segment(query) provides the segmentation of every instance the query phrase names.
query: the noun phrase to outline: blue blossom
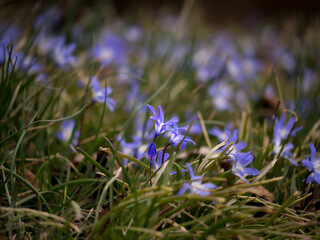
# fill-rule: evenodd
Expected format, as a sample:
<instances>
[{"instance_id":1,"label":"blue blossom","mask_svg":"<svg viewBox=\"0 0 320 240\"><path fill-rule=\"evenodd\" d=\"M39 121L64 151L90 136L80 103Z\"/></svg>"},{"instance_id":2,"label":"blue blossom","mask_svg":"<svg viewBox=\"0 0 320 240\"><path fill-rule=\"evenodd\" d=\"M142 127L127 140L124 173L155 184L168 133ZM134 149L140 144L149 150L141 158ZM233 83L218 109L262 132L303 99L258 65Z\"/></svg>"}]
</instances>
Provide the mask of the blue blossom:
<instances>
[{"instance_id":1,"label":"blue blossom","mask_svg":"<svg viewBox=\"0 0 320 240\"><path fill-rule=\"evenodd\" d=\"M57 135L56 135L59 140L65 142L69 142L72 136L73 130L75 126L75 121L72 119L68 120L66 120L62 123L61 127L61 131L58 132ZM77 130L74 132L74 134L72 142L73 145L77 145L79 136L81 131Z\"/></svg>"},{"instance_id":2,"label":"blue blossom","mask_svg":"<svg viewBox=\"0 0 320 240\"><path fill-rule=\"evenodd\" d=\"M135 134L131 136L132 142L128 142L123 139L120 143L121 149L122 152L130 156L132 156L138 159L139 161L142 157L146 156L146 150L148 149L148 145L144 144L143 141L144 139L148 141L149 141L153 140L151 134L150 137L148 136L145 137L144 134L150 130L152 126L148 120L146 123L146 127L141 121L141 117L137 116L135 120ZM124 165L127 165L128 160L124 158ZM122 137L118 136L118 141L120 141ZM133 164L136 165L136 163Z\"/></svg>"},{"instance_id":3,"label":"blue blossom","mask_svg":"<svg viewBox=\"0 0 320 240\"><path fill-rule=\"evenodd\" d=\"M227 84L223 81L215 82L209 89L208 91L212 99L212 103L215 108L220 111L223 111L232 109L232 107L230 102L232 95L233 97L233 92L229 85Z\"/></svg>"},{"instance_id":4,"label":"blue blossom","mask_svg":"<svg viewBox=\"0 0 320 240\"><path fill-rule=\"evenodd\" d=\"M159 104L158 109L158 116L155 110L151 105L147 105L153 115L153 116L149 117L155 121L155 137L157 137L161 135L163 133L169 130L171 130L171 126L176 124L179 120L177 118L173 118L166 122L164 121L164 117L163 113L162 108Z\"/></svg>"},{"instance_id":5,"label":"blue blossom","mask_svg":"<svg viewBox=\"0 0 320 240\"><path fill-rule=\"evenodd\" d=\"M74 43L67 45L65 45L65 38L63 37L59 37L55 39L54 47L52 50L53 57L57 65L60 67L68 68L70 64L74 63L76 59L75 58L72 54L75 49L76 45Z\"/></svg>"},{"instance_id":6,"label":"blue blossom","mask_svg":"<svg viewBox=\"0 0 320 240\"><path fill-rule=\"evenodd\" d=\"M101 64L106 67L112 64L121 65L125 65L127 62L127 47L126 43L123 39L111 32L103 32L101 36L101 40L100 41L97 45L93 47L91 51L91 55L95 58L100 61Z\"/></svg>"},{"instance_id":7,"label":"blue blossom","mask_svg":"<svg viewBox=\"0 0 320 240\"><path fill-rule=\"evenodd\" d=\"M240 178L244 177L246 175L250 175L254 176L259 174L259 171L256 169L252 167L253 168L248 168L247 165L251 163L253 161L253 157L251 154L251 152L246 152L248 153L239 153L235 156L234 161L234 163L232 169L232 173ZM246 180L246 178L242 178L245 180Z\"/></svg>"},{"instance_id":8,"label":"blue blossom","mask_svg":"<svg viewBox=\"0 0 320 240\"><path fill-rule=\"evenodd\" d=\"M170 144L174 146L178 145L183 140L181 147L181 150L183 150L187 143L191 143L195 145L197 144L192 140L189 138L184 136L179 133L179 129L174 123L173 130L171 127L171 136L169 141L169 145Z\"/></svg>"},{"instance_id":9,"label":"blue blossom","mask_svg":"<svg viewBox=\"0 0 320 240\"><path fill-rule=\"evenodd\" d=\"M298 164L293 160L291 151L294 147L292 143L288 143L284 145L281 154L281 156L287 159L293 164L296 166L298 166ZM274 143L273 153L278 154L280 153L282 147L282 143L281 132L275 132L274 134L273 145Z\"/></svg>"},{"instance_id":10,"label":"blue blossom","mask_svg":"<svg viewBox=\"0 0 320 240\"><path fill-rule=\"evenodd\" d=\"M167 153L165 153L164 158L163 156L163 151L159 151L157 158L157 160L152 163L151 166L153 168L156 170L158 170L162 165L162 159L163 157L164 159L163 162L166 162L168 160L169 156L169 154Z\"/></svg>"},{"instance_id":11,"label":"blue blossom","mask_svg":"<svg viewBox=\"0 0 320 240\"><path fill-rule=\"evenodd\" d=\"M154 166L155 165L155 161L157 153L156 147L154 143L152 142L149 147L148 150L147 154L149 162L150 167L151 166Z\"/></svg>"},{"instance_id":12,"label":"blue blossom","mask_svg":"<svg viewBox=\"0 0 320 240\"><path fill-rule=\"evenodd\" d=\"M287 139L291 130L293 127L295 122L295 118L290 118L288 122L285 125L285 115L283 114L280 119L280 120L276 119L275 122L274 130L274 134L273 145L274 143L273 153L278 154L280 153L282 146L283 148L281 154L281 156L287 159L293 164L298 167L298 164L293 160L291 151L294 147L292 143L288 143L283 146L283 141ZM291 135L293 136L297 133L296 132L302 129L302 127L300 127L293 130Z\"/></svg>"},{"instance_id":13,"label":"blue blossom","mask_svg":"<svg viewBox=\"0 0 320 240\"><path fill-rule=\"evenodd\" d=\"M310 145L311 157L310 155L311 160L310 160L308 155L307 158L302 161L303 166L308 168L309 172L311 172L307 179L307 183L314 181L316 181L319 185L320 183L320 156L317 157L316 152L316 150L313 144L311 142Z\"/></svg>"},{"instance_id":14,"label":"blue blossom","mask_svg":"<svg viewBox=\"0 0 320 240\"><path fill-rule=\"evenodd\" d=\"M207 131L209 132L208 133L218 138L221 142L225 141L228 137L228 133L226 133L231 131L231 123L228 123L225 128L224 130L220 130L219 128L215 126Z\"/></svg>"},{"instance_id":15,"label":"blue blossom","mask_svg":"<svg viewBox=\"0 0 320 240\"><path fill-rule=\"evenodd\" d=\"M201 196L211 195L210 194L210 189L216 189L217 187L216 185L212 183L208 183L202 184L202 176L198 176L194 175L193 169L189 163L186 163L186 165L188 169L190 174L191 184L187 183L184 183L182 187L177 194L179 196L187 192L188 191L193 194L197 194Z\"/></svg>"},{"instance_id":16,"label":"blue blossom","mask_svg":"<svg viewBox=\"0 0 320 240\"><path fill-rule=\"evenodd\" d=\"M280 119L281 120L276 119L275 121L274 130L274 135L280 133L280 136L278 136L282 139L280 140L284 140L288 137L291 130L294 125L295 121L295 119L294 117L290 118L288 122L285 125L285 114L283 114ZM302 127L299 127L292 131L292 136L295 136L296 133L302 129Z\"/></svg>"},{"instance_id":17,"label":"blue blossom","mask_svg":"<svg viewBox=\"0 0 320 240\"><path fill-rule=\"evenodd\" d=\"M231 160L235 161L235 160L240 152L240 151L246 147L246 143L245 142L241 142L236 144L237 140L237 137L238 131L236 130L235 129L232 135L231 132L227 131L226 132L228 136L229 139L225 146L222 149L221 147L221 151L224 150L232 141L232 144L227 151L228 155L231 159Z\"/></svg>"},{"instance_id":18,"label":"blue blossom","mask_svg":"<svg viewBox=\"0 0 320 240\"><path fill-rule=\"evenodd\" d=\"M117 105L114 99L110 98L109 96L112 92L112 88L108 86L104 88L101 88L100 85L99 81L96 77L92 76L91 79L90 85L92 89L93 97L93 102L105 103L109 108L111 111L115 111L114 110Z\"/></svg>"}]
</instances>

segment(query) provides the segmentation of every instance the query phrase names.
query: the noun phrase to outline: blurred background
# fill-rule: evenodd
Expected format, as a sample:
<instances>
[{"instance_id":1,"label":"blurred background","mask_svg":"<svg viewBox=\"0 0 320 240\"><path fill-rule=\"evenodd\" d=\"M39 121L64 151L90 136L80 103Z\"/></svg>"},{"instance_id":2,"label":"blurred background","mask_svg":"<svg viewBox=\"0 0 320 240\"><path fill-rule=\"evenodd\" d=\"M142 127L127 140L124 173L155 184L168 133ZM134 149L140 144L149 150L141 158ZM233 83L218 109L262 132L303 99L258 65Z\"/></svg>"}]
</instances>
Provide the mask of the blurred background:
<instances>
[{"instance_id":1,"label":"blurred background","mask_svg":"<svg viewBox=\"0 0 320 240\"><path fill-rule=\"evenodd\" d=\"M260 1L252 0L237 1L233 0L216 1L206 0L177 0L173 1L167 0L134 0L115 0L111 1L95 0L89 0L75 1L75 0L61 1L11 0L2 0L0 3L1 18L12 17L12 12L8 15L8 9L14 9L18 15L24 12L27 15L38 10L57 3L68 15L76 17L81 17L82 12L90 10L94 11L98 14L103 13L113 14L120 17L125 16L130 16L136 18L142 15L152 15L156 12L167 11L174 13L180 12L185 4L193 8L193 11L197 11L204 21L210 24L232 24L242 22L247 24L258 19L269 20L275 20L275 21L294 16L302 21L313 21L314 17L319 16L320 11L320 1L314 0L303 1L297 0L258 0Z\"/></svg>"}]
</instances>

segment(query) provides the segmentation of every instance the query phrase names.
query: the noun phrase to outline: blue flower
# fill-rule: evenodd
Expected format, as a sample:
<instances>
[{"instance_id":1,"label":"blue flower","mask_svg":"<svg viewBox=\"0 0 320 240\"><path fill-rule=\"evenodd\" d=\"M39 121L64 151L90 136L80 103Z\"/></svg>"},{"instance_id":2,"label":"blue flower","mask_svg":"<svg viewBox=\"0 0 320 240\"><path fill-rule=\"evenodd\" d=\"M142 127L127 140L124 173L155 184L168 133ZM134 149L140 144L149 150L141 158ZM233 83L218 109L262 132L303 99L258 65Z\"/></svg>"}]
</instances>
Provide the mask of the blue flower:
<instances>
[{"instance_id":1,"label":"blue flower","mask_svg":"<svg viewBox=\"0 0 320 240\"><path fill-rule=\"evenodd\" d=\"M273 142L274 146L273 153L278 154L279 154L283 144L282 141L287 139L291 130L293 127L295 122L295 118L290 118L288 122L285 125L285 115L283 114L280 119L281 120L275 119L274 132L274 137ZM291 151L294 147L292 143L287 143L289 144L284 145L282 150L281 155L282 156L287 159L293 164L298 167L298 164L292 159L292 155ZM302 129L302 127L300 127L293 130L291 135L294 136L298 131Z\"/></svg>"},{"instance_id":2,"label":"blue flower","mask_svg":"<svg viewBox=\"0 0 320 240\"><path fill-rule=\"evenodd\" d=\"M276 135L276 133L280 133L280 136L281 140L285 140L288 136L291 130L294 125L295 121L295 119L294 117L290 118L286 125L285 122L285 115L283 114L280 119L281 120L276 119L275 122L274 131L274 135ZM291 135L293 136L297 135L295 134L303 128L301 127L299 127L293 130Z\"/></svg>"},{"instance_id":3,"label":"blue flower","mask_svg":"<svg viewBox=\"0 0 320 240\"><path fill-rule=\"evenodd\" d=\"M319 185L320 183L320 157L319 155L317 159L316 152L316 150L313 144L311 143L310 142L311 160L310 160L308 155L307 158L302 161L303 166L308 168L309 172L311 172L307 179L307 183L314 181L316 181Z\"/></svg>"},{"instance_id":4,"label":"blue flower","mask_svg":"<svg viewBox=\"0 0 320 240\"><path fill-rule=\"evenodd\" d=\"M54 44L55 44L53 50L52 48L53 57L57 65L60 67L68 68L69 66L69 64L74 63L76 59L75 58L72 54L76 46L73 42L73 44L65 45L65 38L63 37L58 37L57 39L56 37Z\"/></svg>"},{"instance_id":5,"label":"blue flower","mask_svg":"<svg viewBox=\"0 0 320 240\"><path fill-rule=\"evenodd\" d=\"M294 147L292 143L287 143L289 144L284 145L281 154L281 156L287 159L293 164L296 166L298 166L298 164L293 160L291 151ZM274 144L273 153L278 154L280 153L282 146L281 139L281 132L275 132L274 138L273 141Z\"/></svg>"},{"instance_id":6,"label":"blue flower","mask_svg":"<svg viewBox=\"0 0 320 240\"><path fill-rule=\"evenodd\" d=\"M231 123L228 123L225 128L224 130L221 130L217 127L216 126L208 130L208 133L218 138L221 142L225 141L228 137L227 131L228 132L232 131L231 130Z\"/></svg>"},{"instance_id":7,"label":"blue flower","mask_svg":"<svg viewBox=\"0 0 320 240\"><path fill-rule=\"evenodd\" d=\"M161 135L163 133L171 129L170 127L175 124L179 121L177 118L173 118L166 122L164 121L164 117L162 109L160 105L158 107L158 116L155 110L151 105L147 105L153 115L153 116L149 117L155 121L155 136L157 137Z\"/></svg>"},{"instance_id":8,"label":"blue flower","mask_svg":"<svg viewBox=\"0 0 320 240\"><path fill-rule=\"evenodd\" d=\"M235 155L234 162L232 169L232 173L240 178L244 177L246 175L250 175L254 176L259 174L259 171L256 169L252 167L252 168L245 167L253 161L253 157L250 152L246 153L239 153ZM245 180L246 180L246 178L242 178Z\"/></svg>"},{"instance_id":9,"label":"blue flower","mask_svg":"<svg viewBox=\"0 0 320 240\"><path fill-rule=\"evenodd\" d=\"M227 131L226 132L228 136L229 139L225 146L222 149L221 147L221 151L224 150L232 141L232 144L227 151L229 157L234 161L235 161L237 154L239 154L240 151L246 147L246 143L245 142L241 142L236 144L237 140L237 136L238 132L237 130L234 130L233 134L231 136L231 132Z\"/></svg>"},{"instance_id":10,"label":"blue flower","mask_svg":"<svg viewBox=\"0 0 320 240\"><path fill-rule=\"evenodd\" d=\"M152 142L149 147L148 150L147 154L149 162L150 167L151 166L154 166L155 165L155 161L157 153L156 147L154 143Z\"/></svg>"},{"instance_id":11,"label":"blue flower","mask_svg":"<svg viewBox=\"0 0 320 240\"><path fill-rule=\"evenodd\" d=\"M191 143L195 145L197 144L194 141L187 137L185 137L179 133L179 129L175 123L172 130L171 128L171 136L169 141L169 145L170 144L174 146L178 145L183 139L183 141L181 146L181 150L183 150L187 143Z\"/></svg>"},{"instance_id":12,"label":"blue flower","mask_svg":"<svg viewBox=\"0 0 320 240\"><path fill-rule=\"evenodd\" d=\"M159 151L157 158L157 160L153 162L151 166L156 170L157 170L162 166L163 151ZM169 156L168 152L167 154L166 152L164 156L164 160L163 162L166 162L168 160Z\"/></svg>"},{"instance_id":13,"label":"blue flower","mask_svg":"<svg viewBox=\"0 0 320 240\"><path fill-rule=\"evenodd\" d=\"M106 67L112 64L120 65L124 65L128 62L127 61L128 48L126 43L123 39L111 32L103 32L101 36L101 40L100 41L97 45L93 47L91 51L91 55L98 60L99 60L102 65Z\"/></svg>"},{"instance_id":14,"label":"blue flower","mask_svg":"<svg viewBox=\"0 0 320 240\"><path fill-rule=\"evenodd\" d=\"M202 180L201 182L202 177L194 175L193 169L189 163L185 163L188 168L192 182L191 184L187 183L184 183L182 187L177 194L179 196L183 194L188 191L193 194L199 194L197 195L203 196L210 195L210 189L216 189L217 187L216 185L212 183L208 183L202 184Z\"/></svg>"},{"instance_id":15,"label":"blue flower","mask_svg":"<svg viewBox=\"0 0 320 240\"><path fill-rule=\"evenodd\" d=\"M65 120L62 124L61 129L63 129L56 134L58 135L56 135L59 140L65 142L69 142L72 136L73 130L75 126L75 121L72 119L68 120ZM72 142L73 145L77 145L79 136L80 135L80 131L78 130L76 130L74 134L74 136Z\"/></svg>"},{"instance_id":16,"label":"blue flower","mask_svg":"<svg viewBox=\"0 0 320 240\"><path fill-rule=\"evenodd\" d=\"M216 82L210 87L208 91L212 99L212 103L215 108L219 111L223 111L232 109L232 106L230 102L231 98L233 95L234 94L233 91L228 84L227 84L223 81L219 82Z\"/></svg>"},{"instance_id":17,"label":"blue flower","mask_svg":"<svg viewBox=\"0 0 320 240\"><path fill-rule=\"evenodd\" d=\"M96 77L92 76L91 79L90 85L92 89L93 95L93 102L105 103L109 108L112 111L114 111L114 109L117 105L114 99L110 98L109 96L112 92L112 88L108 86L104 88L101 88L100 85L99 81Z\"/></svg>"}]
</instances>

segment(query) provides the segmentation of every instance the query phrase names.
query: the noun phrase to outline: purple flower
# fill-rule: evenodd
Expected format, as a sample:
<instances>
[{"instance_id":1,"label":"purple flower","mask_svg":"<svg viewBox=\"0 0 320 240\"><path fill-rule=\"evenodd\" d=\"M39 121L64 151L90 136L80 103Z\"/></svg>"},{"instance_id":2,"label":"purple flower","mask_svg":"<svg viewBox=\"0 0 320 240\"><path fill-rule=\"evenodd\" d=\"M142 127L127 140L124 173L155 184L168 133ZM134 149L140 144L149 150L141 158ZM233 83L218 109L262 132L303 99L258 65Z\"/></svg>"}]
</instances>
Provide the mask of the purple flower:
<instances>
[{"instance_id":1,"label":"purple flower","mask_svg":"<svg viewBox=\"0 0 320 240\"><path fill-rule=\"evenodd\" d=\"M225 128L224 130L221 130L217 127L216 126L208 130L208 133L218 138L221 142L225 141L228 137L227 131L228 132L232 131L231 130L231 123L228 123Z\"/></svg>"},{"instance_id":2,"label":"purple flower","mask_svg":"<svg viewBox=\"0 0 320 240\"><path fill-rule=\"evenodd\" d=\"M239 153L235 155L234 162L232 169L232 173L240 178L241 178L246 175L250 175L254 176L259 174L259 171L256 169L252 167L252 168L245 167L253 161L253 157L250 152L246 153ZM246 178L243 179L246 180Z\"/></svg>"},{"instance_id":3,"label":"purple flower","mask_svg":"<svg viewBox=\"0 0 320 240\"><path fill-rule=\"evenodd\" d=\"M231 132L227 131L226 132L228 136L229 140L223 148L221 148L221 152L223 150L232 142L232 144L227 151L228 155L229 157L230 155L231 160L235 161L236 158L240 151L246 147L246 143L245 142L241 142L236 144L237 140L237 136L238 132L237 130L234 130L233 134L231 136Z\"/></svg>"},{"instance_id":4,"label":"purple flower","mask_svg":"<svg viewBox=\"0 0 320 240\"><path fill-rule=\"evenodd\" d=\"M188 191L193 194L197 194L201 196L211 195L210 194L210 189L216 189L217 187L216 185L212 183L208 183L202 184L202 180L201 182L202 177L194 175L193 169L189 163L185 163L188 168L192 182L191 184L187 183L184 183L182 187L177 194L179 196L187 192Z\"/></svg>"},{"instance_id":5,"label":"purple flower","mask_svg":"<svg viewBox=\"0 0 320 240\"><path fill-rule=\"evenodd\" d=\"M157 137L161 135L163 133L169 130L171 130L171 126L175 124L179 121L177 118L173 118L166 122L164 121L164 117L162 109L160 105L158 107L158 116L155 110L151 105L147 105L153 115L153 116L149 117L155 121L155 136Z\"/></svg>"},{"instance_id":6,"label":"purple flower","mask_svg":"<svg viewBox=\"0 0 320 240\"><path fill-rule=\"evenodd\" d=\"M292 143L287 143L289 144L284 145L281 154L281 156L287 159L293 164L296 166L298 166L298 164L293 160L291 151L294 147ZM281 132L275 132L274 138L273 141L274 144L273 153L278 154L279 154L282 147L281 138Z\"/></svg>"},{"instance_id":7,"label":"purple flower","mask_svg":"<svg viewBox=\"0 0 320 240\"><path fill-rule=\"evenodd\" d=\"M75 121L72 119L68 120L65 120L62 124L61 129L62 130L58 132L57 135L56 135L59 140L65 142L69 142L72 136L73 130L75 126ZM76 130L74 133L73 139L72 142L73 145L77 145L79 136L80 134L79 130Z\"/></svg>"},{"instance_id":8,"label":"purple flower","mask_svg":"<svg viewBox=\"0 0 320 240\"><path fill-rule=\"evenodd\" d=\"M288 138L290 132L293 127L295 122L295 118L290 118L288 122L285 125L285 115L283 114L280 119L280 120L276 119L275 121L274 132L274 137L273 142L274 146L273 153L278 154L279 154L283 145L283 150L282 148L281 156L287 159L293 164L298 167L298 164L292 159L292 155L291 151L294 147L292 143L285 144L284 147L282 142ZM296 132L302 129L302 127L300 127L293 130L291 135L293 136L297 133Z\"/></svg>"},{"instance_id":9,"label":"purple flower","mask_svg":"<svg viewBox=\"0 0 320 240\"><path fill-rule=\"evenodd\" d=\"M210 87L208 91L212 99L212 103L215 108L220 111L229 110L232 108L230 101L232 96L233 96L233 92L229 85L227 84L223 81L219 82L216 82Z\"/></svg>"},{"instance_id":10,"label":"purple flower","mask_svg":"<svg viewBox=\"0 0 320 240\"><path fill-rule=\"evenodd\" d=\"M276 135L276 134L283 140L287 139L288 136L295 122L295 118L294 117L290 118L288 122L285 125L285 114L283 114L280 119L281 120L276 119L275 121L274 130L274 135ZM298 129L293 130L291 135L294 136L295 136L296 132L300 131L302 128L303 127L296 128ZM281 135L278 135L279 134Z\"/></svg>"},{"instance_id":11,"label":"purple flower","mask_svg":"<svg viewBox=\"0 0 320 240\"><path fill-rule=\"evenodd\" d=\"M316 154L316 150L313 144L311 143L310 142L311 160L310 160L308 155L307 158L302 161L303 166L308 168L309 172L311 172L307 179L307 183L314 181L316 181L319 185L320 183L320 156L317 157Z\"/></svg>"},{"instance_id":12,"label":"purple flower","mask_svg":"<svg viewBox=\"0 0 320 240\"><path fill-rule=\"evenodd\" d=\"M109 108L112 111L114 111L114 109L117 105L114 99L110 98L109 96L112 92L112 88L108 86L104 88L101 88L100 85L99 81L96 77L92 76L91 79L90 85L92 89L93 95L93 102L105 103Z\"/></svg>"},{"instance_id":13,"label":"purple flower","mask_svg":"<svg viewBox=\"0 0 320 240\"><path fill-rule=\"evenodd\" d=\"M58 66L61 67L68 68L69 66L69 64L74 63L76 59L75 58L72 54L76 46L73 42L73 44L65 45L65 38L63 37L58 37L55 42L55 46L52 51L53 55L53 57Z\"/></svg>"},{"instance_id":14,"label":"purple flower","mask_svg":"<svg viewBox=\"0 0 320 240\"><path fill-rule=\"evenodd\" d=\"M183 139L183 141L181 146L181 150L183 150L187 143L191 143L195 145L197 144L194 141L187 137L185 137L179 133L179 129L174 123L173 129L171 129L171 136L169 141L169 145L170 144L174 146L178 145Z\"/></svg>"},{"instance_id":15,"label":"purple flower","mask_svg":"<svg viewBox=\"0 0 320 240\"><path fill-rule=\"evenodd\" d=\"M153 162L151 166L156 170L157 170L162 166L163 151L159 151L157 158L157 160ZM164 156L164 160L163 162L166 162L168 160L169 156L168 152L167 154L166 152Z\"/></svg>"},{"instance_id":16,"label":"purple flower","mask_svg":"<svg viewBox=\"0 0 320 240\"><path fill-rule=\"evenodd\" d=\"M157 153L156 147L154 143L152 142L149 147L148 150L147 154L149 162L150 167L151 166L154 166L155 165L155 161Z\"/></svg>"},{"instance_id":17,"label":"purple flower","mask_svg":"<svg viewBox=\"0 0 320 240\"><path fill-rule=\"evenodd\" d=\"M91 55L92 53L93 57L100 61L101 64L105 66L109 66L111 64L121 65L125 65L127 62L127 45L125 41L121 38L111 32L104 32L101 37L101 39L99 43L91 50Z\"/></svg>"}]
</instances>

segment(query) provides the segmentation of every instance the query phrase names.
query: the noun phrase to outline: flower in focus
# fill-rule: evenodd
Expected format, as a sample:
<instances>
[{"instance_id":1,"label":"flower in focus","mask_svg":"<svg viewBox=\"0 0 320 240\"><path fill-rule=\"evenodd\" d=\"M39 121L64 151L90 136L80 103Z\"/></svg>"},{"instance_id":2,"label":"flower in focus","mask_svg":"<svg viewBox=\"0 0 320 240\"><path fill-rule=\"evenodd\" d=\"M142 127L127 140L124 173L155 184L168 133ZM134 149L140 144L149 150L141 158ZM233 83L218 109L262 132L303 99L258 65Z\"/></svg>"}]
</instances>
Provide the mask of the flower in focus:
<instances>
[{"instance_id":1,"label":"flower in focus","mask_svg":"<svg viewBox=\"0 0 320 240\"><path fill-rule=\"evenodd\" d=\"M227 131L226 132L228 136L229 139L225 146L222 149L221 147L221 151L224 150L232 141L232 145L229 148L227 152L229 157L230 157L234 162L236 158L240 151L246 147L246 143L245 142L241 142L236 144L237 140L237 136L238 132L236 129L231 136L231 132Z\"/></svg>"},{"instance_id":2,"label":"flower in focus","mask_svg":"<svg viewBox=\"0 0 320 240\"><path fill-rule=\"evenodd\" d=\"M179 121L177 118L173 118L166 122L164 121L164 117L162 109L160 105L158 107L158 116L155 110L151 105L147 105L153 115L153 116L149 117L155 121L155 136L157 137L161 135L163 133L171 129L170 128L170 127L175 124Z\"/></svg>"},{"instance_id":3,"label":"flower in focus","mask_svg":"<svg viewBox=\"0 0 320 240\"><path fill-rule=\"evenodd\" d=\"M61 127L61 131L58 132L57 135L56 135L59 140L65 142L69 142L72 136L72 134L74 130L75 125L75 121L72 119L68 120L66 120L62 123ZM72 142L73 145L77 145L79 136L80 136L80 131L78 130L77 129L74 133L73 139Z\"/></svg>"},{"instance_id":4,"label":"flower in focus","mask_svg":"<svg viewBox=\"0 0 320 240\"><path fill-rule=\"evenodd\" d=\"M193 169L189 163L185 163L188 168L192 182L191 184L187 183L184 183L182 187L177 194L179 196L183 194L188 191L193 194L199 194L197 195L203 196L210 195L210 189L216 189L217 187L216 185L212 183L208 183L202 184L202 180L201 182L202 177L194 175Z\"/></svg>"},{"instance_id":5,"label":"flower in focus","mask_svg":"<svg viewBox=\"0 0 320 240\"><path fill-rule=\"evenodd\" d=\"M311 157L310 155L311 160L310 160L308 155L307 158L302 161L303 166L308 168L309 172L311 172L307 179L307 183L314 181L316 181L319 185L320 183L320 156L317 157L316 154L316 150L313 144L311 142L310 145Z\"/></svg>"},{"instance_id":6,"label":"flower in focus","mask_svg":"<svg viewBox=\"0 0 320 240\"><path fill-rule=\"evenodd\" d=\"M149 147L148 150L147 154L150 166L154 166L155 165L155 161L157 153L156 147L154 143L152 142Z\"/></svg>"},{"instance_id":7,"label":"flower in focus","mask_svg":"<svg viewBox=\"0 0 320 240\"><path fill-rule=\"evenodd\" d=\"M169 141L169 145L170 144L174 146L178 145L181 141L183 141L181 146L181 150L183 150L187 143L193 143L191 144L196 145L196 143L192 140L189 138L184 136L179 133L179 129L175 124L172 130L171 128L171 136Z\"/></svg>"},{"instance_id":8,"label":"flower in focus","mask_svg":"<svg viewBox=\"0 0 320 240\"><path fill-rule=\"evenodd\" d=\"M246 180L245 175L250 175L254 176L259 174L259 171L256 169L252 167L252 168L245 167L253 161L253 157L250 152L247 153L239 153L235 156L234 161L234 163L232 169L232 173L240 178L245 177L242 179Z\"/></svg>"}]
</instances>

